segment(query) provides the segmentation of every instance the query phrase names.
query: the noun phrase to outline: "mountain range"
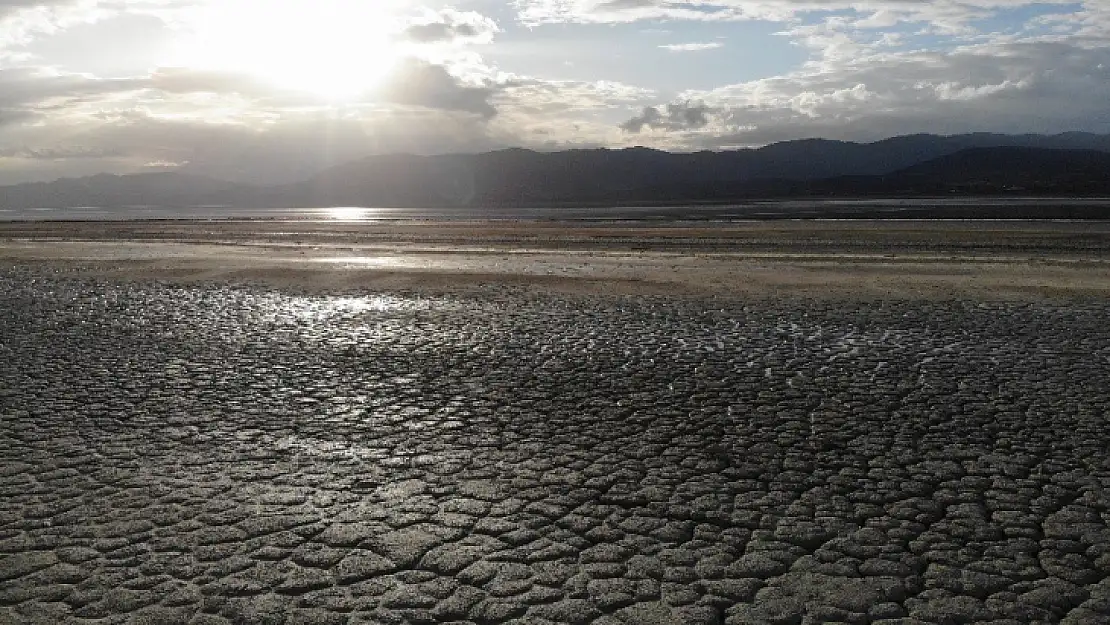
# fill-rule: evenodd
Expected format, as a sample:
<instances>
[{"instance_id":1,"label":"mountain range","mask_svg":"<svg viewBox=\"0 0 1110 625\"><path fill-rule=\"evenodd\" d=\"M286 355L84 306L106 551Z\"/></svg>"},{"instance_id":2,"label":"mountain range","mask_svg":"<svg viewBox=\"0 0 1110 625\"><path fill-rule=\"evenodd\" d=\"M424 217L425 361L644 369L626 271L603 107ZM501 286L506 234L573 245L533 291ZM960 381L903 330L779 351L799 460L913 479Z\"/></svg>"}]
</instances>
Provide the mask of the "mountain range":
<instances>
[{"instance_id":1,"label":"mountain range","mask_svg":"<svg viewBox=\"0 0 1110 625\"><path fill-rule=\"evenodd\" d=\"M1071 133L1056 135L1002 135L982 133L950 136L906 135L867 144L817 139L782 142L760 148L718 152L672 153L644 148L575 150L552 152L509 149L477 154L372 156L323 171L307 181L260 187L171 172L97 176L0 187L0 208L57 208L87 206L196 206L275 207L368 206L419 207L472 206L546 206L647 203L723 202L760 198L902 196L1011 193L1065 195L1110 195L1110 135Z\"/></svg>"}]
</instances>

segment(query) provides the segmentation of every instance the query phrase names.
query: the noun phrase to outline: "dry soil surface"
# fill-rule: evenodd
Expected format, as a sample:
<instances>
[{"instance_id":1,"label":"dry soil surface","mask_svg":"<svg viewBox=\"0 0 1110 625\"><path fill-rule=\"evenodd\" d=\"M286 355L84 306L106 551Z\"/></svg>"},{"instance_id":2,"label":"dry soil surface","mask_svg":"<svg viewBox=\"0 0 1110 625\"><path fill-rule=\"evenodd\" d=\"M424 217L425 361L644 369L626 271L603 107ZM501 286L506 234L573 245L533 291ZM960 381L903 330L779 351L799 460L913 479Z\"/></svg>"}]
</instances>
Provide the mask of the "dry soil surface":
<instances>
[{"instance_id":1,"label":"dry soil surface","mask_svg":"<svg viewBox=\"0 0 1110 625\"><path fill-rule=\"evenodd\" d=\"M776 232L774 249L757 249L709 232L715 251L636 234L640 249L585 238L571 251L544 241L494 243L475 225L471 241L420 241L398 232L390 241L267 240L205 225L229 244L218 244L183 225L177 241L153 241L125 231L94 236L75 226L23 230L0 248L0 623L390 623L797 624L1110 623L1110 306L1102 235L1034 223L1000 240L976 230L946 238L935 231L900 235L933 247L898 246L895 235L843 251L787 244L792 237L829 237L797 225Z\"/></svg>"}]
</instances>

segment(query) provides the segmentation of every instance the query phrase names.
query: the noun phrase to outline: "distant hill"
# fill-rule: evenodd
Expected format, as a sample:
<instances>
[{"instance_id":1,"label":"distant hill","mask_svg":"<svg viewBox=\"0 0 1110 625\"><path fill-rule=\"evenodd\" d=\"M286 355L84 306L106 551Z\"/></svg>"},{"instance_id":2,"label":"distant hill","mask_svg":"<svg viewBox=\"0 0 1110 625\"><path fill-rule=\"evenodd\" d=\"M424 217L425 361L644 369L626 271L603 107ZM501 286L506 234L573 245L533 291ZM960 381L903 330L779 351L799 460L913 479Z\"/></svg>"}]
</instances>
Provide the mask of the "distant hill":
<instances>
[{"instance_id":1,"label":"distant hill","mask_svg":"<svg viewBox=\"0 0 1110 625\"><path fill-rule=\"evenodd\" d=\"M848 176L882 176L967 149L994 147L1023 147L1039 149L1080 149L1110 152L1110 136L1076 133L1050 136L1034 135L1012 136L980 133L947 137L931 135L909 135L866 144L816 139L777 143L757 149L719 152L669 153L645 148L580 150L546 153L515 149L473 155L417 156L376 156L333 168L305 183L285 188L281 195L298 198L304 205L381 205L412 206L593 203L620 201L670 201L774 195L780 186L790 190L794 185L766 185L767 181L813 181Z\"/></svg>"},{"instance_id":2,"label":"distant hill","mask_svg":"<svg viewBox=\"0 0 1110 625\"><path fill-rule=\"evenodd\" d=\"M28 183L0 187L0 208L49 208L95 206L134 206L139 205L170 206L200 205L221 202L231 195L246 195L247 187L221 180L172 172L159 172L119 176L104 174L80 178L67 178L45 183Z\"/></svg>"},{"instance_id":3,"label":"distant hill","mask_svg":"<svg viewBox=\"0 0 1110 625\"><path fill-rule=\"evenodd\" d=\"M1017 147L979 148L965 150L909 167L894 174L891 179L897 184L904 184L913 180L938 184L955 188L966 187L984 184L1026 190L1049 191L1059 188L1081 191L1087 188L1104 188L1110 181L1110 153L1090 150L1060 150Z\"/></svg>"},{"instance_id":4,"label":"distant hill","mask_svg":"<svg viewBox=\"0 0 1110 625\"><path fill-rule=\"evenodd\" d=\"M793 185L786 193L830 196L903 195L986 195L1002 193L1056 195L1104 195L1110 193L1110 153L1091 150L1069 150L1016 147L995 147L991 148L971 148L933 159L882 176L849 176L812 181Z\"/></svg>"},{"instance_id":5,"label":"distant hill","mask_svg":"<svg viewBox=\"0 0 1110 625\"><path fill-rule=\"evenodd\" d=\"M306 181L256 188L207 178L168 173L94 177L0 187L0 208L147 205L171 206L220 205L245 207L376 206L402 207L576 205L660 202L722 202L739 199L812 196L843 197L876 195L979 194L1017 192L1068 195L1110 194L1110 136L1070 133L1053 136L976 134L950 136L908 135L865 144L817 139L777 143L757 149L719 152L671 153L646 148L578 150L545 153L521 149L437 156L395 155L373 156L329 169Z\"/></svg>"}]
</instances>

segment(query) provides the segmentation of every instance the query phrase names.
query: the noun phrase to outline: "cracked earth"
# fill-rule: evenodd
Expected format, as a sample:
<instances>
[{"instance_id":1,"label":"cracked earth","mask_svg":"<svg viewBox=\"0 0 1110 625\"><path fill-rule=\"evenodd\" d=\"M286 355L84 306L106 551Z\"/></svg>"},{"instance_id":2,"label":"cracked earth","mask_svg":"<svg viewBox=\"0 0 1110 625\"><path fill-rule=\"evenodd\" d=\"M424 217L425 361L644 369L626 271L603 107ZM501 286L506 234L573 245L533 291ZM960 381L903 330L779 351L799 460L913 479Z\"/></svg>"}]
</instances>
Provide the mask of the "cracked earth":
<instances>
[{"instance_id":1,"label":"cracked earth","mask_svg":"<svg viewBox=\"0 0 1110 625\"><path fill-rule=\"evenodd\" d=\"M514 288L477 289L468 293L301 293L288 289L117 282L9 268L0 272L0 623L388 623L799 624L1110 623L1110 435L1110 304L1103 300L1043 302L758 300L542 294Z\"/></svg>"}]
</instances>

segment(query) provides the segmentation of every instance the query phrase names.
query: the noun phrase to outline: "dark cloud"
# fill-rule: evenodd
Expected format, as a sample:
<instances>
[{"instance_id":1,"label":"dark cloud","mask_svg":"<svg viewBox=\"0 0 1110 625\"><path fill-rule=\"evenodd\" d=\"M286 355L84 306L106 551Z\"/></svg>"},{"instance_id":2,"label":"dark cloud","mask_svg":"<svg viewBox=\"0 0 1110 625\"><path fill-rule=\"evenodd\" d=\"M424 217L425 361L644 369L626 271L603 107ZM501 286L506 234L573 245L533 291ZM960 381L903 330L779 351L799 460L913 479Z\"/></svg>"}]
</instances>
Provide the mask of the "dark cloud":
<instances>
[{"instance_id":1,"label":"dark cloud","mask_svg":"<svg viewBox=\"0 0 1110 625\"><path fill-rule=\"evenodd\" d=\"M97 147L75 146L37 149L23 146L21 147L12 147L0 148L0 158L13 158L29 160L55 161L73 159L99 159L126 156L121 152Z\"/></svg>"},{"instance_id":2,"label":"dark cloud","mask_svg":"<svg viewBox=\"0 0 1110 625\"><path fill-rule=\"evenodd\" d=\"M710 116L715 110L703 103L694 103L688 102L668 103L661 108L653 106L645 107L640 115L636 116L621 124L621 128L627 132L640 133L645 127L650 128L670 131L696 129L704 127L709 124Z\"/></svg>"},{"instance_id":3,"label":"dark cloud","mask_svg":"<svg viewBox=\"0 0 1110 625\"><path fill-rule=\"evenodd\" d=\"M489 120L497 114L497 109L490 103L496 89L485 87L468 86L442 66L429 63L420 59L410 58L400 63L382 91L383 99L392 103L417 106L428 108L472 113Z\"/></svg>"},{"instance_id":4,"label":"dark cloud","mask_svg":"<svg viewBox=\"0 0 1110 625\"><path fill-rule=\"evenodd\" d=\"M485 122L473 115L426 109L375 111L362 118L350 114L340 117L327 113L287 113L263 126L192 119L159 117L138 109L102 115L100 119L21 128L19 134L0 134L0 145L11 146L0 156L22 160L0 170L0 184L31 178L46 179L106 171L121 173L138 170L150 162L183 163L180 171L242 182L259 183L293 182L310 176L327 167L377 153L427 153L480 151L505 146L491 139Z\"/></svg>"},{"instance_id":5,"label":"dark cloud","mask_svg":"<svg viewBox=\"0 0 1110 625\"><path fill-rule=\"evenodd\" d=\"M17 108L0 108L0 128L24 122L34 118L36 114L31 111Z\"/></svg>"},{"instance_id":6,"label":"dark cloud","mask_svg":"<svg viewBox=\"0 0 1110 625\"><path fill-rule=\"evenodd\" d=\"M661 6L667 3L656 0L607 0L599 5L598 9L613 9L617 10L635 8L640 8Z\"/></svg>"},{"instance_id":7,"label":"dark cloud","mask_svg":"<svg viewBox=\"0 0 1110 625\"><path fill-rule=\"evenodd\" d=\"M73 4L73 0L56 0L52 1L36 0L0 0L0 19L8 16L21 10L42 6L52 6Z\"/></svg>"},{"instance_id":8,"label":"dark cloud","mask_svg":"<svg viewBox=\"0 0 1110 625\"><path fill-rule=\"evenodd\" d=\"M462 12L451 9L445 9L437 12L430 12L408 25L400 35L404 39L419 43L440 43L464 40L489 40L500 30L492 19L475 12Z\"/></svg>"},{"instance_id":9,"label":"dark cloud","mask_svg":"<svg viewBox=\"0 0 1110 625\"><path fill-rule=\"evenodd\" d=\"M498 112L491 101L501 86L472 86L442 66L415 59L402 61L369 101L348 103L340 111L311 100L312 95L284 92L240 74L163 68L146 77L106 80L83 75L54 73L34 68L0 70L0 157L19 162L6 164L0 175L1 182L18 181L22 177L43 178L85 174L98 158L104 171L130 171L150 162L186 163L187 171L244 181L273 183L306 177L325 167L378 152L435 153L445 151L471 151L505 146L491 138L489 122ZM207 120L208 106L190 97L192 93L239 94L251 101L251 109L229 119L225 111ZM188 117L157 115L164 108L192 111Z\"/></svg>"},{"instance_id":10,"label":"dark cloud","mask_svg":"<svg viewBox=\"0 0 1110 625\"><path fill-rule=\"evenodd\" d=\"M414 58L408 58L399 62L381 87L369 90L365 97L367 101L471 113L486 119L494 117L497 112L491 102L496 90L492 88L466 85L443 66ZM315 97L311 94L277 87L244 74L232 72L196 70L185 68L160 68L149 78L149 86L167 93L175 94L198 93L236 94L267 104L277 106L292 106L312 103Z\"/></svg>"},{"instance_id":11,"label":"dark cloud","mask_svg":"<svg viewBox=\"0 0 1110 625\"><path fill-rule=\"evenodd\" d=\"M146 86L146 79L100 79L83 75L51 73L35 68L22 68L0 69L0 125L22 121L67 105L112 93L138 90Z\"/></svg>"},{"instance_id":12,"label":"dark cloud","mask_svg":"<svg viewBox=\"0 0 1110 625\"><path fill-rule=\"evenodd\" d=\"M408 27L404 32L405 37L414 41L425 43L449 41L461 38L473 38L479 35L478 31L472 24L452 24L440 22L432 22L421 24L415 24Z\"/></svg>"},{"instance_id":13,"label":"dark cloud","mask_svg":"<svg viewBox=\"0 0 1110 625\"><path fill-rule=\"evenodd\" d=\"M242 73L213 70L201 70L177 67L163 67L155 70L150 77L150 86L168 93L197 93L201 92L218 93L236 93L245 95L269 93L271 89L252 77Z\"/></svg>"}]
</instances>

